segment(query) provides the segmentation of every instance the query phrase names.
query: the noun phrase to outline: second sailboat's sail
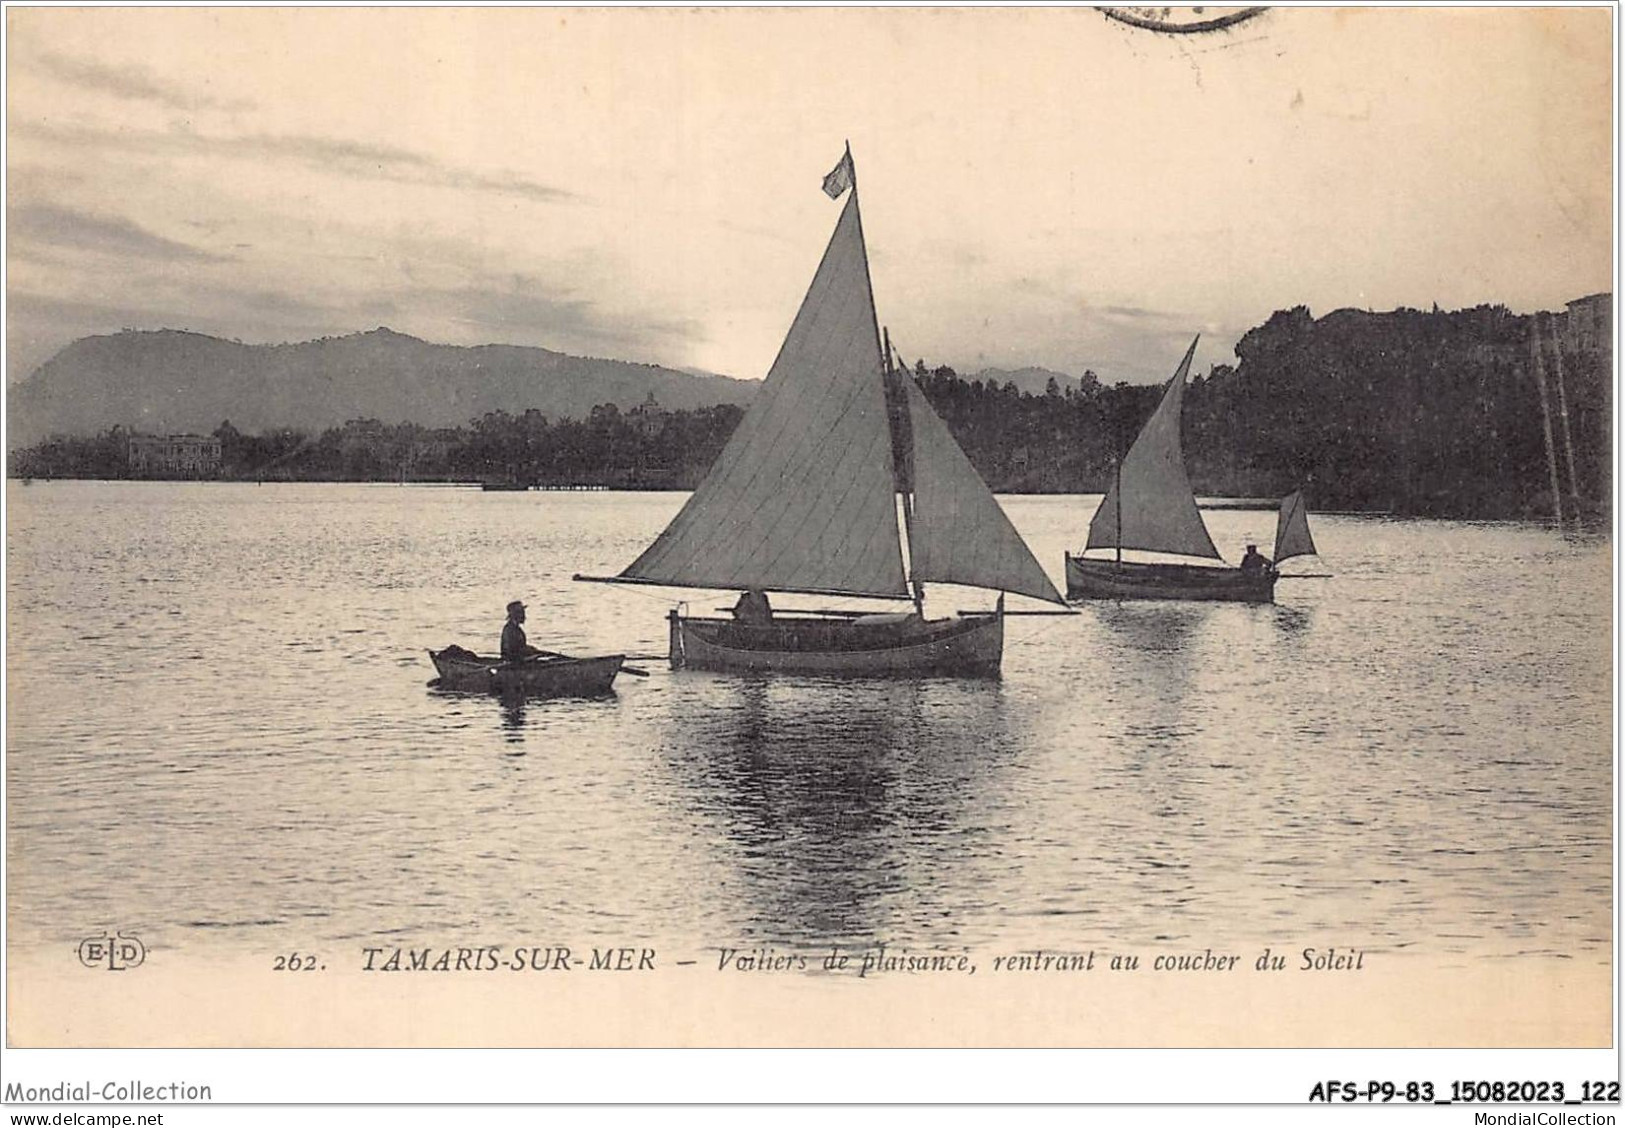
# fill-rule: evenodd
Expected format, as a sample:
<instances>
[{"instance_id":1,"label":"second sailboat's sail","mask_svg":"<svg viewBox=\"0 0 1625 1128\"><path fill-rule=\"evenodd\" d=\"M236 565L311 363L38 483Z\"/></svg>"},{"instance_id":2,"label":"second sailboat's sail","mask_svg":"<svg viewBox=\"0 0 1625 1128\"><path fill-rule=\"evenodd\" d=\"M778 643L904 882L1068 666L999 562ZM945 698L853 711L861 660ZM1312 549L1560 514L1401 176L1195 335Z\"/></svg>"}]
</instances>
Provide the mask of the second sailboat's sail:
<instances>
[{"instance_id":1,"label":"second sailboat's sail","mask_svg":"<svg viewBox=\"0 0 1625 1128\"><path fill-rule=\"evenodd\" d=\"M1220 556L1201 517L1184 465L1180 432L1183 393L1197 343L1194 339L1154 412L1123 459L1115 479L1090 524L1086 548L1125 548L1216 559Z\"/></svg>"}]
</instances>

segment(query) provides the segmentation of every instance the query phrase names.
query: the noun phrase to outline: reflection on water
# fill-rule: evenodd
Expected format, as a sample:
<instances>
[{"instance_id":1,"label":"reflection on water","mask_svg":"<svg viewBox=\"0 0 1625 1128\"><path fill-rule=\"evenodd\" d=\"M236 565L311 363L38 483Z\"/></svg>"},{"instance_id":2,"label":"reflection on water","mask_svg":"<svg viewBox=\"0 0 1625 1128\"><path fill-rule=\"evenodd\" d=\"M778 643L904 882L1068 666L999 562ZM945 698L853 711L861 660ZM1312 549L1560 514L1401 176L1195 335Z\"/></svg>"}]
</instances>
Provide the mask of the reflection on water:
<instances>
[{"instance_id":1,"label":"reflection on water","mask_svg":"<svg viewBox=\"0 0 1625 1128\"><path fill-rule=\"evenodd\" d=\"M1112 675L1120 685L1138 687L1138 700L1132 719L1125 719L1124 735L1139 754L1138 771L1148 766L1150 758L1189 732L1188 698L1196 665L1204 660L1203 643L1210 619L1203 604L1150 601L1103 602L1085 603L1084 613L1093 617L1111 639L1116 659ZM1222 654L1219 661L1235 661L1234 655Z\"/></svg>"},{"instance_id":2,"label":"reflection on water","mask_svg":"<svg viewBox=\"0 0 1625 1128\"><path fill-rule=\"evenodd\" d=\"M1611 545L1530 526L1312 517L1329 579L1280 584L1277 605L1093 603L1071 618L1010 619L1001 679L900 681L761 680L652 668L605 699L507 701L427 692L427 647L493 648L508 600L526 600L536 645L569 653L663 652L668 604L657 592L570 583L571 572L613 572L642 549L682 504L682 495L508 494L411 487L39 482L8 494L7 916L14 943L68 943L107 928L137 932L150 947L205 951L287 944L645 941L683 952L741 943L1086 946L1339 944L1483 959L1536 954L1606 962L1611 947ZM1006 511L1052 572L1088 516L1077 498L1006 498ZM1220 547L1241 544L1254 515L1224 510L1207 515ZM932 589L933 610L978 605L975 595Z\"/></svg>"},{"instance_id":3,"label":"reflection on water","mask_svg":"<svg viewBox=\"0 0 1625 1128\"><path fill-rule=\"evenodd\" d=\"M1292 606L1274 605L1273 610L1274 621L1284 637L1293 638L1302 636L1308 632L1312 625L1312 612Z\"/></svg>"},{"instance_id":4,"label":"reflection on water","mask_svg":"<svg viewBox=\"0 0 1625 1128\"><path fill-rule=\"evenodd\" d=\"M524 742L525 710L526 702L523 694L505 694L502 699L502 707L505 730L505 739L509 744L520 745Z\"/></svg>"},{"instance_id":5,"label":"reflection on water","mask_svg":"<svg viewBox=\"0 0 1625 1128\"><path fill-rule=\"evenodd\" d=\"M1124 653L1149 658L1158 655L1186 654L1209 622L1208 609L1204 604L1155 601L1090 601L1079 605L1082 612L1093 616L1124 643Z\"/></svg>"},{"instance_id":6,"label":"reflection on water","mask_svg":"<svg viewBox=\"0 0 1625 1128\"><path fill-rule=\"evenodd\" d=\"M1001 767L1013 753L999 683L980 679L924 681L736 678L703 675L696 678L694 707L663 735L662 755L679 785L687 819L714 829L722 843L719 888L736 885L749 910L740 930L748 937L774 943L847 942L915 932L921 914L946 911L937 899L949 887L975 884L974 867L991 833L984 816ZM954 868L951 881L935 886L940 870Z\"/></svg>"},{"instance_id":7,"label":"reflection on water","mask_svg":"<svg viewBox=\"0 0 1625 1128\"><path fill-rule=\"evenodd\" d=\"M522 692L505 692L498 694L446 690L439 687L438 681L431 681L429 692L431 698L454 703L452 712L459 716L469 712L479 715L481 709L501 717L502 737L506 743L519 746L525 743L527 728L545 729L550 706L567 710L585 703L597 703L608 706L617 696L614 690L584 698L554 697L527 695Z\"/></svg>"}]
</instances>

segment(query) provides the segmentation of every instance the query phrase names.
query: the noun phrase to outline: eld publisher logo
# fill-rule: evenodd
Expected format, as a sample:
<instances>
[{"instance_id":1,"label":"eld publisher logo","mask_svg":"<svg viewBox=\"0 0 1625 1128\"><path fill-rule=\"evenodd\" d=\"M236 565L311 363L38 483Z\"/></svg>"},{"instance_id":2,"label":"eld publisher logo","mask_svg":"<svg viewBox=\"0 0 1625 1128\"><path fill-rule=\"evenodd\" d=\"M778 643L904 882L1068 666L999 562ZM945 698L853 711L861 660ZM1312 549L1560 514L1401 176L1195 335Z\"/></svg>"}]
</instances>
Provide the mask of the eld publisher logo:
<instances>
[{"instance_id":1,"label":"eld publisher logo","mask_svg":"<svg viewBox=\"0 0 1625 1128\"><path fill-rule=\"evenodd\" d=\"M78 959L87 968L103 967L111 971L122 971L138 967L145 961L147 951L138 937L120 932L111 936L106 933L83 940L78 947Z\"/></svg>"}]
</instances>

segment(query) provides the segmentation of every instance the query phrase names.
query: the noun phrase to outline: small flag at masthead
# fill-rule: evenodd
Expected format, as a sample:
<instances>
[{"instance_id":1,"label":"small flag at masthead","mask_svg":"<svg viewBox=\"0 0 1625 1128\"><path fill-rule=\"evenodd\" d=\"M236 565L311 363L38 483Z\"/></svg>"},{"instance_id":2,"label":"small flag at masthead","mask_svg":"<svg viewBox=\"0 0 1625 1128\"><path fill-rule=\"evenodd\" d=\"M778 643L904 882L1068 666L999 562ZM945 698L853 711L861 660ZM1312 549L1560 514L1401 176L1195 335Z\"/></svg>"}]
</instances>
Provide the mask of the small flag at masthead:
<instances>
[{"instance_id":1,"label":"small flag at masthead","mask_svg":"<svg viewBox=\"0 0 1625 1128\"><path fill-rule=\"evenodd\" d=\"M854 173L850 149L848 148L837 165L824 179L822 185L824 192L832 199L837 199L854 184Z\"/></svg>"}]
</instances>

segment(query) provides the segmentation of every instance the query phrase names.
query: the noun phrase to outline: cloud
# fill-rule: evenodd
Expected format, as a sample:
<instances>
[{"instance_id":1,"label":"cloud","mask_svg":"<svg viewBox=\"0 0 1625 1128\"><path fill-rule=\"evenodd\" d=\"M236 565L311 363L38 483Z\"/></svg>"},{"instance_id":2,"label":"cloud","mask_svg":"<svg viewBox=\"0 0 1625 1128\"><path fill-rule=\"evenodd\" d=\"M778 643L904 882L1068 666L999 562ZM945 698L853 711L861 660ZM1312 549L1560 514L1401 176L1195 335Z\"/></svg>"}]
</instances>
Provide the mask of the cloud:
<instances>
[{"instance_id":1,"label":"cloud","mask_svg":"<svg viewBox=\"0 0 1625 1128\"><path fill-rule=\"evenodd\" d=\"M29 290L16 290L8 295L8 307L14 318L34 324L69 327L76 335L114 331L124 328L147 330L171 328L258 341L300 340L331 333L355 331L359 326L340 319L332 308L286 290L263 287L233 287L229 285L162 294L133 295L128 302L64 296Z\"/></svg>"},{"instance_id":2,"label":"cloud","mask_svg":"<svg viewBox=\"0 0 1625 1128\"><path fill-rule=\"evenodd\" d=\"M580 199L575 193L511 173L486 173L459 167L411 149L314 135L282 134L208 134L181 127L164 130L105 129L90 126L13 122L13 134L80 149L114 149L150 154L163 153L255 161L286 161L357 179L372 179L515 196L543 203L557 203Z\"/></svg>"},{"instance_id":3,"label":"cloud","mask_svg":"<svg viewBox=\"0 0 1625 1128\"><path fill-rule=\"evenodd\" d=\"M673 345L688 345L705 339L704 325L692 318L652 316L644 312L622 315L604 309L599 303L566 293L548 293L546 283L532 278L516 278L505 284L475 283L459 288L417 291L397 298L395 304L435 310L472 330L475 338L521 341L567 351L580 351L622 359L669 351Z\"/></svg>"},{"instance_id":4,"label":"cloud","mask_svg":"<svg viewBox=\"0 0 1625 1128\"><path fill-rule=\"evenodd\" d=\"M416 151L397 147L307 135L247 135L233 138L200 136L182 133L169 136L196 136L202 151L257 158L286 158L326 168L337 167L352 176L516 195L541 202L561 202L575 197L569 192L513 174L490 175L459 168Z\"/></svg>"},{"instance_id":5,"label":"cloud","mask_svg":"<svg viewBox=\"0 0 1625 1128\"><path fill-rule=\"evenodd\" d=\"M190 90L162 79L146 68L132 65L113 66L90 60L45 51L34 58L36 65L59 80L86 89L124 99L148 101L179 110L217 109L232 112L255 108L255 102L239 99L222 99Z\"/></svg>"},{"instance_id":6,"label":"cloud","mask_svg":"<svg viewBox=\"0 0 1625 1128\"><path fill-rule=\"evenodd\" d=\"M50 204L26 204L12 206L7 213L10 239L28 241L54 248L69 248L163 262L200 262L223 261L227 258L154 233L123 217L98 215Z\"/></svg>"},{"instance_id":7,"label":"cloud","mask_svg":"<svg viewBox=\"0 0 1625 1128\"><path fill-rule=\"evenodd\" d=\"M540 346L572 354L664 363L706 336L696 320L661 316L638 310L608 310L598 303L555 289L536 277L477 279L462 287L411 288L386 294L356 292L316 302L290 288L211 286L206 291L193 287L121 301L102 301L17 288L8 297L8 378L14 383L75 338L127 328L146 329L173 328L250 341L284 341L355 332L382 320L423 339L466 345L497 343Z\"/></svg>"},{"instance_id":8,"label":"cloud","mask_svg":"<svg viewBox=\"0 0 1625 1128\"><path fill-rule=\"evenodd\" d=\"M1186 310L1128 305L1089 304L1076 295L1062 297L1062 288L1035 281L1031 289L1054 295L1054 300L1035 299L1006 304L976 306L977 318L946 304L938 309L945 317L925 339L935 338L936 346L923 354L928 364L947 363L962 373L992 367L1009 370L1032 366L1048 368L1076 375L1092 369L1103 382L1157 383L1167 380L1198 330L1202 335L1192 374L1205 374L1211 364L1236 362L1230 349L1242 330Z\"/></svg>"}]
</instances>

